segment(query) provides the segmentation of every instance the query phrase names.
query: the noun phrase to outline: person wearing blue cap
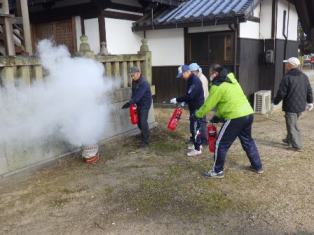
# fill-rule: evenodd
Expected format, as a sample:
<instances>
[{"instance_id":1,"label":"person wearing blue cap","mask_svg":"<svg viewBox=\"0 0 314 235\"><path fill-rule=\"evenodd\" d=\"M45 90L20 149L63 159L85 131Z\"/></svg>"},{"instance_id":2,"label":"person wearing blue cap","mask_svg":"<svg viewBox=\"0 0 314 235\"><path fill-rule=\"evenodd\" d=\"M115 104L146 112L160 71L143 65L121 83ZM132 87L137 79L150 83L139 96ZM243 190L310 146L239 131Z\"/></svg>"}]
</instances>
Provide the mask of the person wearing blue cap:
<instances>
[{"instance_id":1,"label":"person wearing blue cap","mask_svg":"<svg viewBox=\"0 0 314 235\"><path fill-rule=\"evenodd\" d=\"M209 94L209 87L208 80L204 74L203 75L202 70L200 66L196 63L191 63L189 66L189 68L193 74L197 76L200 80L201 81L204 93L204 100L206 100ZM208 137L207 124L207 120L206 116L202 118L201 127L200 132L201 130L201 137L202 145L208 145ZM190 146L190 149L192 149L192 146Z\"/></svg>"},{"instance_id":2,"label":"person wearing blue cap","mask_svg":"<svg viewBox=\"0 0 314 235\"><path fill-rule=\"evenodd\" d=\"M170 103L174 104L178 103L183 102L187 103L189 108L190 114L190 130L192 138L190 139L193 141L194 147L191 151L186 154L191 157L196 156L202 154L201 147L201 139L199 134L201 125L201 119L195 118L195 114L196 110L202 106L204 102L204 93L203 89L202 84L199 78L192 73L188 65L183 65L178 68L178 73L177 78L182 78L187 81L187 85L186 94L181 97L170 99Z\"/></svg>"}]
</instances>

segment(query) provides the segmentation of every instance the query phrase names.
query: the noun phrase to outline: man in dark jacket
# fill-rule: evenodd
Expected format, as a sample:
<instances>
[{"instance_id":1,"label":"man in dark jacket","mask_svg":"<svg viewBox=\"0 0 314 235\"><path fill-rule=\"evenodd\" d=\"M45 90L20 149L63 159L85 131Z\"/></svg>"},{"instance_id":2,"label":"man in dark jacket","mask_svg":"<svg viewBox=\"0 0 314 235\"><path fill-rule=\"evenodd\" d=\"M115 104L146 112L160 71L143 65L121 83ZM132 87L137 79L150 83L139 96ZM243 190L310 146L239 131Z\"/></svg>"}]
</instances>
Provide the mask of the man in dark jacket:
<instances>
[{"instance_id":1,"label":"man in dark jacket","mask_svg":"<svg viewBox=\"0 0 314 235\"><path fill-rule=\"evenodd\" d=\"M204 93L202 85L200 79L191 72L188 65L183 65L178 68L178 78L182 78L187 82L187 86L186 93L183 97L175 98L171 99L171 103L175 104L178 102L183 102L187 103L189 108L190 114L190 130L193 142L194 148L189 148L191 151L186 154L189 156L196 156L202 154L201 147L201 141L200 130L202 119L196 119L195 114L196 110L202 106L204 102Z\"/></svg>"},{"instance_id":2,"label":"man in dark jacket","mask_svg":"<svg viewBox=\"0 0 314 235\"><path fill-rule=\"evenodd\" d=\"M148 147L149 143L149 135L150 135L149 131L148 118L149 112L152 102L152 96L149 83L145 79L142 75L140 69L136 67L132 67L131 69L130 67L129 73L132 79L132 95L130 101L123 105L122 109L130 108L130 104L136 104L137 108L137 111L139 119L138 127L141 131L142 142L141 147L146 148L144 147Z\"/></svg>"},{"instance_id":3,"label":"man in dark jacket","mask_svg":"<svg viewBox=\"0 0 314 235\"><path fill-rule=\"evenodd\" d=\"M293 150L297 151L301 151L302 147L302 141L299 128L297 122L302 112L306 110L311 111L313 108L313 98L312 89L308 77L298 69L300 65L299 59L293 57L289 59L284 61L286 70L286 73L281 82L278 90L277 95L274 100L274 105L278 104L283 100L282 108L285 113L286 124L287 130L287 135L286 139L282 139L284 143L292 147Z\"/></svg>"}]
</instances>

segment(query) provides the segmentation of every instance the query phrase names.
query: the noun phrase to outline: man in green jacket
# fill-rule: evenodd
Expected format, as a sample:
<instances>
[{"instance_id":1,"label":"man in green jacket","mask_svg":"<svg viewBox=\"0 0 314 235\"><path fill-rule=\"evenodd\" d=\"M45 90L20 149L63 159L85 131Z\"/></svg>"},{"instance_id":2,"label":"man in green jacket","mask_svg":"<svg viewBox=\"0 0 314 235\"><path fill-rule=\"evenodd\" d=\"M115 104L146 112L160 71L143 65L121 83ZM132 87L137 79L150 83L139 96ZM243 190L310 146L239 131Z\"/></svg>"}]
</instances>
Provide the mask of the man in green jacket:
<instances>
[{"instance_id":1,"label":"man in green jacket","mask_svg":"<svg viewBox=\"0 0 314 235\"><path fill-rule=\"evenodd\" d=\"M261 162L259 153L254 140L251 135L252 126L254 117L253 114L253 110L248 101L241 87L237 81L233 73L228 74L227 70L219 65L213 65L210 69L210 74L211 86L209 91L209 95L204 104L196 113L196 118L201 118L214 109L216 110L216 114L212 121L213 122L219 122L216 120L223 120L223 125L220 131L216 142L215 159L214 165L212 170L205 172L205 176L215 178L223 178L224 174L223 170L227 152L234 141L239 137L241 144L247 155L251 164L251 169L258 174L263 173L262 163Z\"/></svg>"}]
</instances>

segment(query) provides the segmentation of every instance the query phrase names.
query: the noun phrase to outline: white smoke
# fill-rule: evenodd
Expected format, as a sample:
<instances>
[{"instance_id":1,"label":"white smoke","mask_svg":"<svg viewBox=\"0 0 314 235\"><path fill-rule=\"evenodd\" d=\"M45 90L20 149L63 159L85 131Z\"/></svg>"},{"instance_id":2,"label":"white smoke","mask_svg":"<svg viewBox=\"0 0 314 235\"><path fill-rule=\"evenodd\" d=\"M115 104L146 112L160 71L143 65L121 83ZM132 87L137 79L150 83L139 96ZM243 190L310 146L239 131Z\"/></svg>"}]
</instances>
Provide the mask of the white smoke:
<instances>
[{"instance_id":1,"label":"white smoke","mask_svg":"<svg viewBox=\"0 0 314 235\"><path fill-rule=\"evenodd\" d=\"M34 82L31 86L20 84L17 86L6 86L0 89L0 143L13 143L17 142L27 146L32 146L38 141L49 138L52 138L67 142L75 146L89 145L97 143L102 137L109 122L110 111L110 99L105 94L115 88L117 84L111 80L104 78L104 66L94 60L83 58L71 58L67 48L63 46L55 46L48 40L42 40L38 46L38 50L41 62L48 74L43 81Z\"/></svg>"}]
</instances>

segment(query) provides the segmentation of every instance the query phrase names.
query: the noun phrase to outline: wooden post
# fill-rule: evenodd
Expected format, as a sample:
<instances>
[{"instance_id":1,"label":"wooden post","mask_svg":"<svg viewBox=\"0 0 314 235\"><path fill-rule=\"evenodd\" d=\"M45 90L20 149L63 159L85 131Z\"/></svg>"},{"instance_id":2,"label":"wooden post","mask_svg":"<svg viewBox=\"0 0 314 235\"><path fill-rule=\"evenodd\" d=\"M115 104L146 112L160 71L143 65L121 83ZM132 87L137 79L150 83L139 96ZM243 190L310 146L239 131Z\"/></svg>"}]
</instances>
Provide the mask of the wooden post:
<instances>
[{"instance_id":1,"label":"wooden post","mask_svg":"<svg viewBox=\"0 0 314 235\"><path fill-rule=\"evenodd\" d=\"M81 28L81 34L84 35L85 35L85 30L84 17L81 16L80 18Z\"/></svg>"},{"instance_id":2,"label":"wooden post","mask_svg":"<svg viewBox=\"0 0 314 235\"><path fill-rule=\"evenodd\" d=\"M107 42L106 37L105 21L104 14L104 10L101 10L99 15L98 17L99 31L100 43L105 42L105 43Z\"/></svg>"},{"instance_id":3,"label":"wooden post","mask_svg":"<svg viewBox=\"0 0 314 235\"><path fill-rule=\"evenodd\" d=\"M8 0L2 0L2 4L3 14L8 15L4 17L4 26L6 46L6 51L7 55L15 55L15 50L13 38L13 29L9 10L9 4Z\"/></svg>"},{"instance_id":4,"label":"wooden post","mask_svg":"<svg viewBox=\"0 0 314 235\"><path fill-rule=\"evenodd\" d=\"M19 0L21 11L23 22L24 39L26 52L30 55L34 54L33 53L32 42L31 35L30 22L29 17L28 0Z\"/></svg>"}]
</instances>

